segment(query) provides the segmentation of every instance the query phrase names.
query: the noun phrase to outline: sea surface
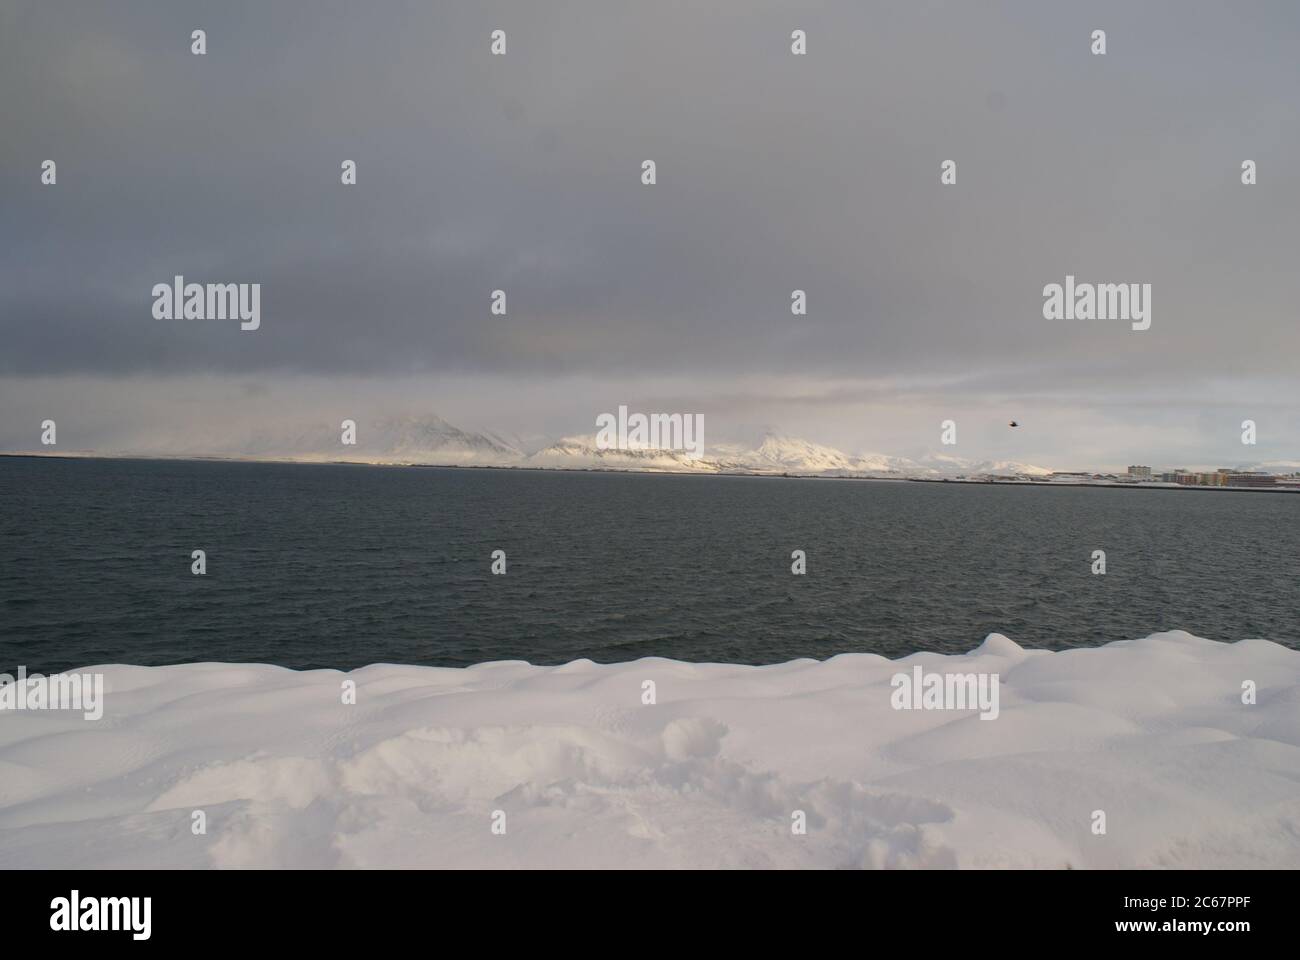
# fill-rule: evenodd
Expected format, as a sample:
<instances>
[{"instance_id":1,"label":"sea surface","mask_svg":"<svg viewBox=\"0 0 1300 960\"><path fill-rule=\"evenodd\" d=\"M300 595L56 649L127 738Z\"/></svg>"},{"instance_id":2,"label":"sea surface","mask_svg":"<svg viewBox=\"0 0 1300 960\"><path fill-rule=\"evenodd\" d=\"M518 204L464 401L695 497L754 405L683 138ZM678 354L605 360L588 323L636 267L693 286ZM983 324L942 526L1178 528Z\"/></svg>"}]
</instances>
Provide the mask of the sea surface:
<instances>
[{"instance_id":1,"label":"sea surface","mask_svg":"<svg viewBox=\"0 0 1300 960\"><path fill-rule=\"evenodd\" d=\"M918 651L966 652L997 631L1026 646L1061 648L1095 645L1177 628L1218 640L1265 637L1300 649L1300 495L834 480L254 463L0 457L0 669L50 672L103 663L264 662L295 668L350 668L376 662L461 666L506 658L551 665L582 658L608 663L655 655L682 660L766 663L863 651L895 657ZM807 575L791 574L793 550L806 551ZM206 551L206 575L190 572L195 549ZM506 575L490 572L495 550L506 551ZM1105 550L1106 574L1092 574L1094 550Z\"/></svg>"}]
</instances>

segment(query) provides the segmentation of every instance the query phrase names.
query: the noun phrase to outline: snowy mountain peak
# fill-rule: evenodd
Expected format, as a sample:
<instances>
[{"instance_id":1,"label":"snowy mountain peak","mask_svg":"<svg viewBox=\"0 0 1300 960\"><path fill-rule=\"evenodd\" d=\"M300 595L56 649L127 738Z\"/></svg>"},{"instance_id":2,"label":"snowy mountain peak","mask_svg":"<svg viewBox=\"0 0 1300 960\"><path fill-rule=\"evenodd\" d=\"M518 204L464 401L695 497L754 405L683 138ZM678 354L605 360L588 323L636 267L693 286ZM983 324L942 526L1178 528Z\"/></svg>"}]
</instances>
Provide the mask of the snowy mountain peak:
<instances>
[{"instance_id":1,"label":"snowy mountain peak","mask_svg":"<svg viewBox=\"0 0 1300 960\"><path fill-rule=\"evenodd\" d=\"M835 448L800 439L768 434L760 445L753 453L754 459L767 462L777 466L809 470L853 470L853 459Z\"/></svg>"}]
</instances>

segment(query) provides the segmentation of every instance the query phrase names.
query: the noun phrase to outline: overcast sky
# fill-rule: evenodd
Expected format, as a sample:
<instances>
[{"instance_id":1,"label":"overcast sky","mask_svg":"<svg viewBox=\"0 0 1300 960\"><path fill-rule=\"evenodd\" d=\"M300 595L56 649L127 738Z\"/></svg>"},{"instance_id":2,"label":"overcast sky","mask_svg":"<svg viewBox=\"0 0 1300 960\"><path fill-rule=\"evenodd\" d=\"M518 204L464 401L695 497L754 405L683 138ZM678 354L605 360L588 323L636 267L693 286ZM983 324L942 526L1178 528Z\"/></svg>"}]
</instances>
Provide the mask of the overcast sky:
<instances>
[{"instance_id":1,"label":"overcast sky","mask_svg":"<svg viewBox=\"0 0 1300 960\"><path fill-rule=\"evenodd\" d=\"M219 430L233 419L435 412L459 425L532 436L592 433L596 413L617 408L705 413L709 441L756 440L769 428L859 452L939 453L939 420L958 421L958 456L1018 459L1055 467L1214 465L1300 457L1298 265L1300 241L1300 8L1294 3L717 2L242 2L5 0L0 26L0 449L36 449L41 418L58 418L61 446L105 450L154 432ZM235 321L153 319L151 287L178 274L197 282L261 282L262 329L243 333ZM1042 288L1071 273L1081 281L1151 283L1152 328L1135 333L1124 320L1044 321ZM792 289L808 291L809 315L790 315ZM1240 445L1240 422L1258 422L1258 447ZM493 288L508 292L508 316L488 312ZM808 55L790 55L792 29L807 30ZM507 55L489 55L489 33L507 31ZM339 184L341 161L357 161L357 186ZM1242 160L1257 161L1259 184L1240 184ZM1091 30L1107 31L1107 55L1090 54ZM957 185L940 185L940 163L957 161ZM207 31L207 55L189 53L195 28ZM644 159L658 163L658 184L640 184ZM45 159L57 161L57 185L40 184Z\"/></svg>"}]
</instances>

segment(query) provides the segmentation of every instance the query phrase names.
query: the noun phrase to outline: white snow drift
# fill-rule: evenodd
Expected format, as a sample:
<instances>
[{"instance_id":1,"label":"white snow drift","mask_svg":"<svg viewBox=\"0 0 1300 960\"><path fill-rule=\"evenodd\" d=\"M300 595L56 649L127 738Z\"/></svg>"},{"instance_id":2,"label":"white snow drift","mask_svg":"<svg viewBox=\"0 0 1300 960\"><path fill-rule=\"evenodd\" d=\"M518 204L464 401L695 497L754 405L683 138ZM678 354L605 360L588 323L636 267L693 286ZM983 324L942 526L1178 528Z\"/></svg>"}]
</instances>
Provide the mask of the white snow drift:
<instances>
[{"instance_id":1,"label":"white snow drift","mask_svg":"<svg viewBox=\"0 0 1300 960\"><path fill-rule=\"evenodd\" d=\"M498 661L463 670L377 665L346 673L218 664L89 668L106 674L104 718L49 711L0 712L0 867L542 867L1300 867L1300 653L1260 639L1223 644L1175 633L1057 653L1025 650L997 633L964 657L919 654L895 662L864 653L760 667L680 663L656 658L609 666L579 661L557 668ZM998 718L983 722L977 710L893 710L890 679L919 665L928 672L997 673L1001 680ZM342 703L346 680L356 683L356 705ZM645 681L654 681L656 703L643 704ZM1257 688L1255 704L1242 702L1247 680ZM803 811L808 832L795 834L796 811ZM1093 832L1103 811L1106 833Z\"/></svg>"}]
</instances>

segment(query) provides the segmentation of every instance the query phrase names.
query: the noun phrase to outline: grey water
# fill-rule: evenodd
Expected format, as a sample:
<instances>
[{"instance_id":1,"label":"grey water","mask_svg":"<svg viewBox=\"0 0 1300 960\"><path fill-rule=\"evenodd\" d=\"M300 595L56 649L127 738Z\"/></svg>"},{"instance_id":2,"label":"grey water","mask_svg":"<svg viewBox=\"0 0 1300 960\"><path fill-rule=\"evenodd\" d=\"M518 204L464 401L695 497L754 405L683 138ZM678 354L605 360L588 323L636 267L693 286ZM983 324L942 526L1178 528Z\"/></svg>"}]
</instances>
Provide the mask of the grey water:
<instances>
[{"instance_id":1,"label":"grey water","mask_svg":"<svg viewBox=\"0 0 1300 960\"><path fill-rule=\"evenodd\" d=\"M1219 640L1265 637L1299 649L1300 495L773 478L259 463L0 457L0 670L57 671L103 663L264 662L295 668L350 668L376 662L459 666L509 658L550 665L582 658L608 663L652 656L700 662L767 663L857 651L899 657L919 650L965 653L995 631L1026 645L1056 649L1094 645L1177 628ZM806 552L807 574L791 574L793 550ZM206 551L206 575L193 575L191 553ZM506 575L490 572L495 550L506 552ZM1094 550L1105 550L1106 574L1092 573Z\"/></svg>"}]
</instances>

